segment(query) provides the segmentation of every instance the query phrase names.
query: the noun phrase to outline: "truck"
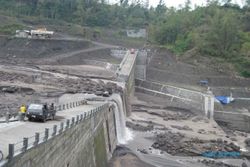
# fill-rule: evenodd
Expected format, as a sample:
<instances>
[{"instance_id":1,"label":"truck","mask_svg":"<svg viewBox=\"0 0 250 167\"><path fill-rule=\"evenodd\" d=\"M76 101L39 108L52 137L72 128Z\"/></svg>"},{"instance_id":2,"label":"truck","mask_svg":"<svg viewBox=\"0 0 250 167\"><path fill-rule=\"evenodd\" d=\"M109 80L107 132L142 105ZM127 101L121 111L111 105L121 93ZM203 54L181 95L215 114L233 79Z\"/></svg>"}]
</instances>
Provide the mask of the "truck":
<instances>
[{"instance_id":1,"label":"truck","mask_svg":"<svg viewBox=\"0 0 250 167\"><path fill-rule=\"evenodd\" d=\"M54 120L56 115L56 111L53 103L49 106L46 104L31 104L29 105L27 110L26 115L29 121L36 120L42 120L40 121L45 122L49 119Z\"/></svg>"},{"instance_id":2,"label":"truck","mask_svg":"<svg viewBox=\"0 0 250 167\"><path fill-rule=\"evenodd\" d=\"M16 30L16 32L15 37L22 38L26 38L41 39L48 39L52 37L54 33L53 31L49 31L45 28L39 28L41 29L29 30Z\"/></svg>"},{"instance_id":3,"label":"truck","mask_svg":"<svg viewBox=\"0 0 250 167\"><path fill-rule=\"evenodd\" d=\"M47 31L47 29L45 28L39 28L41 29L31 30L30 33L32 38L51 38L51 36L55 33L52 31Z\"/></svg>"}]
</instances>

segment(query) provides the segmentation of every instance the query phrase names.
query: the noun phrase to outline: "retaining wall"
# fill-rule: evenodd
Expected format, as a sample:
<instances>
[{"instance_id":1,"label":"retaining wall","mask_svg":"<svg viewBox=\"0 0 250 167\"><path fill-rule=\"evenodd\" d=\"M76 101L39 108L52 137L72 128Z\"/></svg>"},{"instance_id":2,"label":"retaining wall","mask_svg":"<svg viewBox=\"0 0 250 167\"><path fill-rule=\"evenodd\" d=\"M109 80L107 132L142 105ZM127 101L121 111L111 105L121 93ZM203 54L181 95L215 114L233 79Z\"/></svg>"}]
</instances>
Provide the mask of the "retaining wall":
<instances>
[{"instance_id":1,"label":"retaining wall","mask_svg":"<svg viewBox=\"0 0 250 167\"><path fill-rule=\"evenodd\" d=\"M146 80L146 75L147 59L147 52L145 51L139 51L136 59L136 65L135 74L135 78L143 80Z\"/></svg>"},{"instance_id":2,"label":"retaining wall","mask_svg":"<svg viewBox=\"0 0 250 167\"><path fill-rule=\"evenodd\" d=\"M215 121L226 124L229 129L239 130L240 131L244 131L249 133L250 131L250 115L248 114L241 113L237 113L237 111L233 112L221 111L215 111L214 116Z\"/></svg>"},{"instance_id":3,"label":"retaining wall","mask_svg":"<svg viewBox=\"0 0 250 167\"><path fill-rule=\"evenodd\" d=\"M204 112L204 94L199 92L194 91L185 89L183 88L179 88L172 86L159 83L136 79L135 82L135 90L138 92L145 93L150 95L165 98L167 101L176 102L171 104L175 105L177 104L179 105L174 107L179 107L184 108L198 112L202 114L206 114Z\"/></svg>"}]
</instances>

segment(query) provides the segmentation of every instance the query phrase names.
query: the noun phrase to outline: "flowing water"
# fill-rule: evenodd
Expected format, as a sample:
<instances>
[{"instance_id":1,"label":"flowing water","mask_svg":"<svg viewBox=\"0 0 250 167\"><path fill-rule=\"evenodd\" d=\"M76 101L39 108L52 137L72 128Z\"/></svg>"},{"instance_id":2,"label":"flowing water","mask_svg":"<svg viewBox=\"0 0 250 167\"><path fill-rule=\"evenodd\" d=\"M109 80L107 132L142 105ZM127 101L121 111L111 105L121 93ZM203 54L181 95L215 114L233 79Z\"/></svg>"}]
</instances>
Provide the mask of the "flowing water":
<instances>
[{"instance_id":1,"label":"flowing water","mask_svg":"<svg viewBox=\"0 0 250 167\"><path fill-rule=\"evenodd\" d=\"M123 103L120 95L118 94L114 94L109 98L111 98L115 107L115 111L116 123L117 134L118 144L125 144L130 140L133 138L132 133L126 126L126 117L125 115Z\"/></svg>"}]
</instances>

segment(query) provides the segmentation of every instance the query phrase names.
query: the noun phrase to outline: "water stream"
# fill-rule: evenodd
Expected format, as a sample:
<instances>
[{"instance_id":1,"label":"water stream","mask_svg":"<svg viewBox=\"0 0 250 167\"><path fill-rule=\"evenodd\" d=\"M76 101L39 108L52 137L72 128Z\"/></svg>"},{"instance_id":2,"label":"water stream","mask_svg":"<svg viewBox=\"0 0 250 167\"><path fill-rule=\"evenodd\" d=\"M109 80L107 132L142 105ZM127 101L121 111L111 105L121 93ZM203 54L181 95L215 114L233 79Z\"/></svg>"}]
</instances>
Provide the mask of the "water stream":
<instances>
[{"instance_id":1,"label":"water stream","mask_svg":"<svg viewBox=\"0 0 250 167\"><path fill-rule=\"evenodd\" d=\"M115 107L116 126L117 132L117 136L118 144L125 144L130 140L133 138L132 132L126 127L126 118L125 114L122 100L120 95L118 94L114 94L109 98L111 98L113 103Z\"/></svg>"}]
</instances>

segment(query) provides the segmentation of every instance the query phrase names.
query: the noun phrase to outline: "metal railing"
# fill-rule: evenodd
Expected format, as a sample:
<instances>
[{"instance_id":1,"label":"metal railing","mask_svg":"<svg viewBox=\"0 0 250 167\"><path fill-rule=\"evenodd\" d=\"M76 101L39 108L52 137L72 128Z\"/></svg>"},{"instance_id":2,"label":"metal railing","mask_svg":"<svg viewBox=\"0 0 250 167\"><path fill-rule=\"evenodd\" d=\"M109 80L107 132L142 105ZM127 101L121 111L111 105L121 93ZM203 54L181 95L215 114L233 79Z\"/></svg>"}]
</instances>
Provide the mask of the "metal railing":
<instances>
[{"instance_id":1,"label":"metal railing","mask_svg":"<svg viewBox=\"0 0 250 167\"><path fill-rule=\"evenodd\" d=\"M9 144L8 153L7 159L10 160L16 156L27 151L28 150L37 146L49 140L58 135L79 124L84 122L85 120L89 119L93 116L102 111L109 106L107 102L106 104L86 112L84 112L81 114L66 120L65 122L60 122L60 124L56 125L55 125L51 128L45 128L45 130L41 132L36 132L33 136L29 137L24 137L22 141L16 142L18 143ZM0 157L1 159L1 154Z\"/></svg>"},{"instance_id":2,"label":"metal railing","mask_svg":"<svg viewBox=\"0 0 250 167\"><path fill-rule=\"evenodd\" d=\"M87 101L85 100L81 100L83 101L72 102L64 104L61 104L57 106L55 106L56 111L61 111L77 107L83 105L87 104ZM18 121L18 113L10 113L8 112L4 114L4 118L3 116L1 117L0 115L0 118L2 118L2 120L0 120L0 123L7 123L11 122ZM18 112L18 109L17 110ZM14 119L11 119L12 118Z\"/></svg>"}]
</instances>

